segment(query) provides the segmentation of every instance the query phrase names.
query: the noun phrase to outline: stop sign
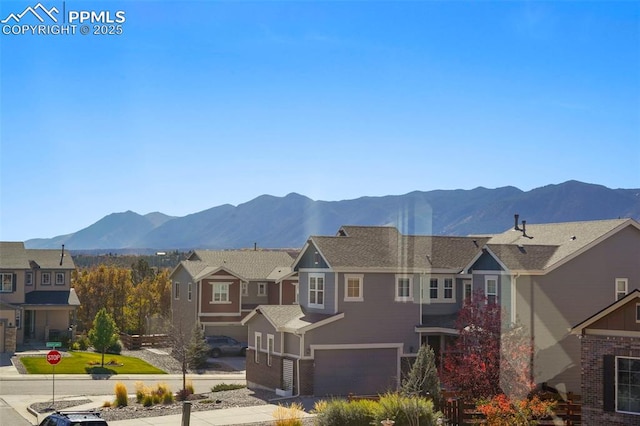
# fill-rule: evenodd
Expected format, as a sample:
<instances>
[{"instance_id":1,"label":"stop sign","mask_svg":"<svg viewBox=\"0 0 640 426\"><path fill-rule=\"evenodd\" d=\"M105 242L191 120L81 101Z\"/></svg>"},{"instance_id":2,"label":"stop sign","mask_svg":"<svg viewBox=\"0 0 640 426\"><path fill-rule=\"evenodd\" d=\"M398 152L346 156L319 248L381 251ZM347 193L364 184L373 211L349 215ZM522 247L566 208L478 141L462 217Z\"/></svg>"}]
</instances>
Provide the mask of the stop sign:
<instances>
[{"instance_id":1,"label":"stop sign","mask_svg":"<svg viewBox=\"0 0 640 426\"><path fill-rule=\"evenodd\" d=\"M52 365L55 365L59 363L61 359L61 353L56 350L52 350L47 353L47 362Z\"/></svg>"}]
</instances>

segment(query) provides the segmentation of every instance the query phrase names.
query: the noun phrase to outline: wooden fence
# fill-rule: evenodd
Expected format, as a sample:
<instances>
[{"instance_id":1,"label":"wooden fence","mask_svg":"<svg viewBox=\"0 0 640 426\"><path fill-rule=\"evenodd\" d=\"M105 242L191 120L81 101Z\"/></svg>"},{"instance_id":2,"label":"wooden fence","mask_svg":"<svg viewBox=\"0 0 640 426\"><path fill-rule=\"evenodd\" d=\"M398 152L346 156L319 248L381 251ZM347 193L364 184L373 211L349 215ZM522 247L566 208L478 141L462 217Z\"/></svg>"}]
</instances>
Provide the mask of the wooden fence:
<instances>
[{"instance_id":1,"label":"wooden fence","mask_svg":"<svg viewBox=\"0 0 640 426\"><path fill-rule=\"evenodd\" d=\"M486 424L486 420L482 414L476 408L474 403L466 402L462 399L449 395L445 395L445 399L440 409L443 413L446 420L445 424L450 426L482 425ZM538 421L538 425L543 426L559 425L570 426L576 426L581 425L581 399L579 395L570 394L567 395L567 400L563 400L557 401L553 414L549 417Z\"/></svg>"},{"instance_id":2,"label":"wooden fence","mask_svg":"<svg viewBox=\"0 0 640 426\"><path fill-rule=\"evenodd\" d=\"M137 350L143 347L166 347L170 345L170 340L167 334L139 335L131 335L124 333L120 333L120 339L125 347L130 350Z\"/></svg>"}]
</instances>

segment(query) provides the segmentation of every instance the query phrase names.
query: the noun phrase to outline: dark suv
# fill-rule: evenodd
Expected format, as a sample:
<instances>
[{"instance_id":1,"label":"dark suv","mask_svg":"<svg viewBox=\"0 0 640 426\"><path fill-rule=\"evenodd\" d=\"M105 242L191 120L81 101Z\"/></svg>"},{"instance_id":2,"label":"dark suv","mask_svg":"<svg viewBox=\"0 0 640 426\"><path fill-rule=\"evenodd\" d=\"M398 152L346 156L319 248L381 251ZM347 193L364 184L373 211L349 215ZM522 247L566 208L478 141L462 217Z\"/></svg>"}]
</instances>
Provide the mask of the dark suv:
<instances>
[{"instance_id":1,"label":"dark suv","mask_svg":"<svg viewBox=\"0 0 640 426\"><path fill-rule=\"evenodd\" d=\"M212 357L218 357L222 355L236 355L245 356L247 347L248 347L246 343L240 342L228 336L207 336L206 341L210 349L210 353Z\"/></svg>"},{"instance_id":2,"label":"dark suv","mask_svg":"<svg viewBox=\"0 0 640 426\"><path fill-rule=\"evenodd\" d=\"M58 411L51 414L44 419L38 426L108 426L108 423L104 419L100 418L99 413L94 411L71 412L71 411Z\"/></svg>"}]
</instances>

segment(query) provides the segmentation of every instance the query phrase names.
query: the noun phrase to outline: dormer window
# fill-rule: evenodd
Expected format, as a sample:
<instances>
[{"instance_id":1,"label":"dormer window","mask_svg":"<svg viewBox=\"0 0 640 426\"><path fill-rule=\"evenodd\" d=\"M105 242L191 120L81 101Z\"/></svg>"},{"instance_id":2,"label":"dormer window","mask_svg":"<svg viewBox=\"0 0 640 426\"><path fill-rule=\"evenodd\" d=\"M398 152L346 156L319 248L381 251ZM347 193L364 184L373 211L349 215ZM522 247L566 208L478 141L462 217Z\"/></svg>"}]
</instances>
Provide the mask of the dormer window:
<instances>
[{"instance_id":1,"label":"dormer window","mask_svg":"<svg viewBox=\"0 0 640 426\"><path fill-rule=\"evenodd\" d=\"M308 306L314 308L324 308L324 274L320 273L309 273L308 290Z\"/></svg>"}]
</instances>

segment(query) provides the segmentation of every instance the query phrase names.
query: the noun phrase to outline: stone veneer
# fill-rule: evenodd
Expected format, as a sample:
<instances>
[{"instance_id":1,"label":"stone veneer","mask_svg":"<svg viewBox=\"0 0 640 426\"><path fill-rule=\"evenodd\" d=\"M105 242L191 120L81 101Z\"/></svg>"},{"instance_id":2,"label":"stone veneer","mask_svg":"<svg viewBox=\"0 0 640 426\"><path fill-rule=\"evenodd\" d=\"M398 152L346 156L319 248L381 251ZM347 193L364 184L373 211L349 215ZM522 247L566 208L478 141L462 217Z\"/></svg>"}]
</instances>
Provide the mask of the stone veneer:
<instances>
[{"instance_id":1,"label":"stone veneer","mask_svg":"<svg viewBox=\"0 0 640 426\"><path fill-rule=\"evenodd\" d=\"M620 426L640 425L640 415L635 415L604 411L603 406L604 385L603 380L603 359L605 355L613 355L635 357L640 357L640 339L627 337L600 336L586 334L581 337L582 390L582 425L597 425Z\"/></svg>"}]
</instances>

